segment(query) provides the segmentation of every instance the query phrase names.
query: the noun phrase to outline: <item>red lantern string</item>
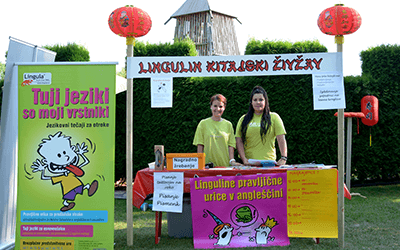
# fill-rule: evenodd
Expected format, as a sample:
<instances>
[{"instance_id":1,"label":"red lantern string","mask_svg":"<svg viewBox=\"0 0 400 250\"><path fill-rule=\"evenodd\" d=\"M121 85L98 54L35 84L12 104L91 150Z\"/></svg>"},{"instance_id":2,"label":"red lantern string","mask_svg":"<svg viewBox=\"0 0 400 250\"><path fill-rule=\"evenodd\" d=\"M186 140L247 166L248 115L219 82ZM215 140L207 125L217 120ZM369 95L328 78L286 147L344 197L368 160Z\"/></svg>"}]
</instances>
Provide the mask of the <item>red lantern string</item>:
<instances>
[{"instance_id":1,"label":"red lantern string","mask_svg":"<svg viewBox=\"0 0 400 250\"><path fill-rule=\"evenodd\" d=\"M372 132L370 127L370 147L372 147Z\"/></svg>"}]
</instances>

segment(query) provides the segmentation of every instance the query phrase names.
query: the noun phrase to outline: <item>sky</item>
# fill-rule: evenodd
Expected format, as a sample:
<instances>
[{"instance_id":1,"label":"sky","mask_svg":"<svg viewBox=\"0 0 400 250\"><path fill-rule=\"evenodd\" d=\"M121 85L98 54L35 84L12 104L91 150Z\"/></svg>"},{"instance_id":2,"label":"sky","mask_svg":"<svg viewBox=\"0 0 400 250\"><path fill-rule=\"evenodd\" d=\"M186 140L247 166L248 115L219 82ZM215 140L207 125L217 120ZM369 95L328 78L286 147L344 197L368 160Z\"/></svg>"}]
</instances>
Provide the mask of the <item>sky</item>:
<instances>
[{"instance_id":1,"label":"sky","mask_svg":"<svg viewBox=\"0 0 400 250\"><path fill-rule=\"evenodd\" d=\"M0 62L5 63L5 53L8 49L10 36L41 47L47 45L75 43L82 45L89 50L91 62L118 62L117 70L123 69L126 52L126 39L116 35L108 28L108 18L112 11L128 4L133 5L147 12L152 20L152 27L149 33L137 40L152 43L173 43L174 30L176 22L173 18L165 25L164 23L182 6L185 0L161 0L123 1L116 0L112 1L71 0L62 2L45 0L29 1L24 0L16 1L5 0L0 2ZM317 40L331 52L337 52L337 46L334 42L334 37L322 33L317 26L317 18L322 11L339 3L356 10L362 16L362 24L359 30L353 34L345 36L343 47L343 75L361 75L361 67L360 52L384 44L400 44L400 36L397 30L397 10L393 6L393 0L368 1L362 0L332 1L328 0L291 0L281 1L259 0L208 0L212 9L238 18L242 24L235 20L235 26L240 52L243 56L248 39L254 38L258 40L285 41L295 42L309 40Z\"/></svg>"}]
</instances>

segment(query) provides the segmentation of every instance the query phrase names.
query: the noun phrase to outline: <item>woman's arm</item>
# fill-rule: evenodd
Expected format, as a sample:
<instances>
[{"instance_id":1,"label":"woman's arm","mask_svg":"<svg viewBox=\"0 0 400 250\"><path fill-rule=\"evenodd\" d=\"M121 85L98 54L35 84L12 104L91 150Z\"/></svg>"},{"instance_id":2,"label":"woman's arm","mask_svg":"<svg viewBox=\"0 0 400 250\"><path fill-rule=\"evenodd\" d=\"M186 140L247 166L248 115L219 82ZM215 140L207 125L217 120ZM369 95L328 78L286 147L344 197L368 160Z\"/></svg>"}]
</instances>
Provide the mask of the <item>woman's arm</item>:
<instances>
[{"instance_id":1,"label":"woman's arm","mask_svg":"<svg viewBox=\"0 0 400 250\"><path fill-rule=\"evenodd\" d=\"M203 153L204 151L204 145L200 144L198 144L197 147L197 153Z\"/></svg>"},{"instance_id":2,"label":"woman's arm","mask_svg":"<svg viewBox=\"0 0 400 250\"><path fill-rule=\"evenodd\" d=\"M287 145L286 141L285 136L283 133L282 135L278 135L276 136L278 143L279 148L281 155L281 157L286 157L287 159ZM286 160L281 158L280 158L277 163L279 165L284 165L286 164Z\"/></svg>"},{"instance_id":3,"label":"woman's arm","mask_svg":"<svg viewBox=\"0 0 400 250\"><path fill-rule=\"evenodd\" d=\"M228 146L229 155L229 159L234 159L234 147L230 146Z\"/></svg>"},{"instance_id":4,"label":"woman's arm","mask_svg":"<svg viewBox=\"0 0 400 250\"><path fill-rule=\"evenodd\" d=\"M248 160L245 156L244 147L243 142L241 137L236 137L236 147L238 151L238 153L240 157L243 162L244 165L249 165Z\"/></svg>"}]
</instances>

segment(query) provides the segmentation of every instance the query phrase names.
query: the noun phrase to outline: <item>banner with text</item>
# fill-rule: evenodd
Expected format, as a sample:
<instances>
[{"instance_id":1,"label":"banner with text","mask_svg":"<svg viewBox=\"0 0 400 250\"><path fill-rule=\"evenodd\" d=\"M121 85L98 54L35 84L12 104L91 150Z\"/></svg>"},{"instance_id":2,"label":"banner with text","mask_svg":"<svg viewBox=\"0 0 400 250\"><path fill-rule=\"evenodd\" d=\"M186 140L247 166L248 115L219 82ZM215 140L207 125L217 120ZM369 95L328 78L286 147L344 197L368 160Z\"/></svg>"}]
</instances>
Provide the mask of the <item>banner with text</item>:
<instances>
[{"instance_id":1,"label":"banner with text","mask_svg":"<svg viewBox=\"0 0 400 250\"><path fill-rule=\"evenodd\" d=\"M77 249L81 250L104 249L114 249L114 169L115 135L115 64L56 64L45 65L36 64L28 65L18 65L18 81L12 84L18 84L18 169L17 223L15 249Z\"/></svg>"},{"instance_id":2,"label":"banner with text","mask_svg":"<svg viewBox=\"0 0 400 250\"><path fill-rule=\"evenodd\" d=\"M245 76L268 75L286 75L311 74L319 72L342 72L342 53L302 53L298 54L253 55L231 56L214 56L192 57L127 57L127 78L175 77L225 76Z\"/></svg>"},{"instance_id":3,"label":"banner with text","mask_svg":"<svg viewBox=\"0 0 400 250\"><path fill-rule=\"evenodd\" d=\"M193 233L194 248L218 248L251 247L282 246L290 244L287 232L287 191L286 172L282 173L278 173L238 176L225 176L194 178L190 179Z\"/></svg>"}]
</instances>

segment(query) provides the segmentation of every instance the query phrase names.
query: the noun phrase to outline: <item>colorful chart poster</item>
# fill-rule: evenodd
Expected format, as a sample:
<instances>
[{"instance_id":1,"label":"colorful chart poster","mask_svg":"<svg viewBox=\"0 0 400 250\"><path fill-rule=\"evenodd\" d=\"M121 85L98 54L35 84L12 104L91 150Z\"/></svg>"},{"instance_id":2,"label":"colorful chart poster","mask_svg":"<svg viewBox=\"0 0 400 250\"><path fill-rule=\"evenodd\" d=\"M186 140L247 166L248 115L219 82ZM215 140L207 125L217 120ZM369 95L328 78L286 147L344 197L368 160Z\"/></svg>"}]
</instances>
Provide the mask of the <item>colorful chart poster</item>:
<instances>
[{"instance_id":1,"label":"colorful chart poster","mask_svg":"<svg viewBox=\"0 0 400 250\"><path fill-rule=\"evenodd\" d=\"M197 178L192 178L190 181L194 248L222 248L251 247L282 246L290 244L287 232L287 202L286 198L287 192L286 172L282 173L278 173L238 176L224 176Z\"/></svg>"},{"instance_id":2,"label":"colorful chart poster","mask_svg":"<svg viewBox=\"0 0 400 250\"><path fill-rule=\"evenodd\" d=\"M338 238L337 185L337 169L320 169L318 170L287 170L288 190L288 231L289 237L333 238Z\"/></svg>"},{"instance_id":3,"label":"colorful chart poster","mask_svg":"<svg viewBox=\"0 0 400 250\"><path fill-rule=\"evenodd\" d=\"M115 64L79 64L57 63L45 65L34 64L18 65L18 84L18 111L18 177L16 237L15 249L25 249L90 250L95 249L112 250L114 241L114 168L115 136Z\"/></svg>"}]
</instances>

